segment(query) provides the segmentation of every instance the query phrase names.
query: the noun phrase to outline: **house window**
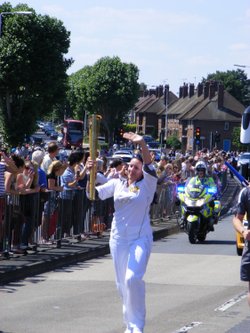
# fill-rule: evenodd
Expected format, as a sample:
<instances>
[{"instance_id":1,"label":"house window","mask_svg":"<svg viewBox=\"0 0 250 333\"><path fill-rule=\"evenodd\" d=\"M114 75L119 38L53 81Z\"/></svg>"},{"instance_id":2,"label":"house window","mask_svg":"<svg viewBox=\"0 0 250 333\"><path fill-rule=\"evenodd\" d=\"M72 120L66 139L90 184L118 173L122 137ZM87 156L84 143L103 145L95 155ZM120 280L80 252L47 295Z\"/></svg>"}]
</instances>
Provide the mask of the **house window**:
<instances>
[{"instance_id":1,"label":"house window","mask_svg":"<svg viewBox=\"0 0 250 333\"><path fill-rule=\"evenodd\" d=\"M224 130L227 131L229 130L229 122L225 122L224 125Z\"/></svg>"}]
</instances>

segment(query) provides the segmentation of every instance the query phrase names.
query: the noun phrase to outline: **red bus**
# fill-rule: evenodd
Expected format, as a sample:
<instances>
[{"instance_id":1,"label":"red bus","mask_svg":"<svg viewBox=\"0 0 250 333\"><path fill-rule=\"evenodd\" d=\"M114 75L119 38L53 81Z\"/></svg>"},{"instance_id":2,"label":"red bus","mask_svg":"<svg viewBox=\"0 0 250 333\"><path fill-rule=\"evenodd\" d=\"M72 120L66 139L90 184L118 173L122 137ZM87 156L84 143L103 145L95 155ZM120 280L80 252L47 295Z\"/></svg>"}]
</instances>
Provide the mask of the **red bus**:
<instances>
[{"instance_id":1,"label":"red bus","mask_svg":"<svg viewBox=\"0 0 250 333\"><path fill-rule=\"evenodd\" d=\"M62 142L64 147L67 148L76 147L80 147L82 146L83 138L83 121L79 120L70 119L66 119L64 120L63 133L63 137Z\"/></svg>"}]
</instances>

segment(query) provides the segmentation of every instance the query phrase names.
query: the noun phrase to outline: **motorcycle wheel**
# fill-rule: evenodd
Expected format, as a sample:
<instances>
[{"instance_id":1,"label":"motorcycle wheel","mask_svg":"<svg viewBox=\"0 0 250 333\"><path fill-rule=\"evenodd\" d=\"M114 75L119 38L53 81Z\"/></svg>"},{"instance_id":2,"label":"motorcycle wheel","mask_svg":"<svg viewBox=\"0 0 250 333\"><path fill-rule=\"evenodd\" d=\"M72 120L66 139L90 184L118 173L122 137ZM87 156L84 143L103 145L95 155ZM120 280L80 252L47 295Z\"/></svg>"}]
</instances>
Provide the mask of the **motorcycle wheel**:
<instances>
[{"instance_id":1,"label":"motorcycle wheel","mask_svg":"<svg viewBox=\"0 0 250 333\"><path fill-rule=\"evenodd\" d=\"M200 242L204 242L206 238L206 234L199 234L197 237Z\"/></svg>"},{"instance_id":2,"label":"motorcycle wheel","mask_svg":"<svg viewBox=\"0 0 250 333\"><path fill-rule=\"evenodd\" d=\"M197 222L188 222L188 233L189 241L191 244L195 244L197 242L197 238L198 224Z\"/></svg>"}]
</instances>

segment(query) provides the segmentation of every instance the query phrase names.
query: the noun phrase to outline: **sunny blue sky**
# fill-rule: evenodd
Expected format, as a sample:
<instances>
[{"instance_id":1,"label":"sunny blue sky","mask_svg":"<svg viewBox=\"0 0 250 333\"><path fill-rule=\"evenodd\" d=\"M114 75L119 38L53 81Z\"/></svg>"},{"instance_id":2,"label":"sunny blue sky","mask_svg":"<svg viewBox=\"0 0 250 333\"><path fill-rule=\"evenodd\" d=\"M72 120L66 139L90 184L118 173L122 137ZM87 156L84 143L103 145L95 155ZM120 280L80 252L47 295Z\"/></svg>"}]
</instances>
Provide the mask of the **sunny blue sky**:
<instances>
[{"instance_id":1,"label":"sunny blue sky","mask_svg":"<svg viewBox=\"0 0 250 333\"><path fill-rule=\"evenodd\" d=\"M250 0L233 1L223 0L154 0L71 0L9 0L13 7L19 3L25 3L35 10L37 14L46 14L61 20L71 33L71 46L67 56L72 57L75 61L68 73L72 73L87 65L92 65L100 58L106 56L119 56L122 62L133 63L139 68L140 73L139 82L143 82L149 86L168 84L174 93L178 93L179 88L184 82L197 84L202 78L217 70L222 71L236 69L235 64L246 65L245 71L250 78Z\"/></svg>"}]
</instances>

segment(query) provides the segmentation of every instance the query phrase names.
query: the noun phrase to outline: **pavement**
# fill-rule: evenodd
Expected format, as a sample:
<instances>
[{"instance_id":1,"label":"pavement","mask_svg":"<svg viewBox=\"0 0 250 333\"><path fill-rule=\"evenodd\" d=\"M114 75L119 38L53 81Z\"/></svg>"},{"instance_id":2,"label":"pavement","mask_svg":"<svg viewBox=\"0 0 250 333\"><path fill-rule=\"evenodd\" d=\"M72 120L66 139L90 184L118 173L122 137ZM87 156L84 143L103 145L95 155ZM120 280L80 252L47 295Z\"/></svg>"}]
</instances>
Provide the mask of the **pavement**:
<instances>
[{"instance_id":1,"label":"pavement","mask_svg":"<svg viewBox=\"0 0 250 333\"><path fill-rule=\"evenodd\" d=\"M105 232L99 237L95 235L91 235L86 239L82 241L75 239L69 239L62 241L60 249L55 246L57 245L38 245L36 251L28 251L26 255L13 255L7 258L0 257L0 285L8 284L8 283L24 279L24 278L40 274L66 266L74 264L80 261L84 261L104 256L110 253L109 248L109 231ZM178 215L167 218L151 222L153 231L154 242L155 241L180 231L178 223ZM221 197L222 209L221 216L232 213L232 208L236 202L238 192L241 188L241 186L237 180L228 176L228 180L227 185Z\"/></svg>"}]
</instances>

